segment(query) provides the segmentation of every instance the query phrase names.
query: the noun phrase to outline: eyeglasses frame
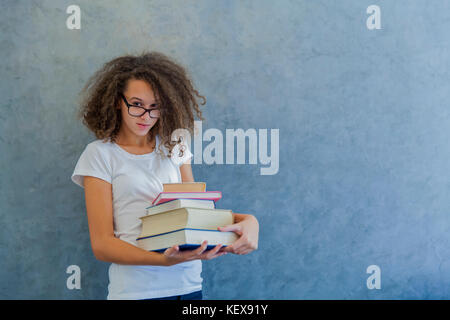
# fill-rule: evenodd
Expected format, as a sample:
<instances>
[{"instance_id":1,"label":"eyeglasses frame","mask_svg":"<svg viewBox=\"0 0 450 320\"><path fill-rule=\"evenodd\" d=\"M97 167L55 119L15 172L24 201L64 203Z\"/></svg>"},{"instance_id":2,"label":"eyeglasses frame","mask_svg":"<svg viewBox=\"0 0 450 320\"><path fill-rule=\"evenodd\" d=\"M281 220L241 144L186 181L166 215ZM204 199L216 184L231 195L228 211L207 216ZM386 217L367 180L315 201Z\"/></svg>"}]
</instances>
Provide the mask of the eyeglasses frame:
<instances>
[{"instance_id":1,"label":"eyeglasses frame","mask_svg":"<svg viewBox=\"0 0 450 320\"><path fill-rule=\"evenodd\" d=\"M128 109L127 108L129 116L138 117L142 117L147 111L149 114L150 118L156 119L154 118L158 118L161 116L156 117L152 117L151 115L151 111L155 110L159 110L161 113L161 109L160 107L147 109L143 107L133 105L128 102L123 94L120 94L121 97L125 103ZM140 115L131 115L129 111L130 107L135 107L140 108L146 110Z\"/></svg>"}]
</instances>

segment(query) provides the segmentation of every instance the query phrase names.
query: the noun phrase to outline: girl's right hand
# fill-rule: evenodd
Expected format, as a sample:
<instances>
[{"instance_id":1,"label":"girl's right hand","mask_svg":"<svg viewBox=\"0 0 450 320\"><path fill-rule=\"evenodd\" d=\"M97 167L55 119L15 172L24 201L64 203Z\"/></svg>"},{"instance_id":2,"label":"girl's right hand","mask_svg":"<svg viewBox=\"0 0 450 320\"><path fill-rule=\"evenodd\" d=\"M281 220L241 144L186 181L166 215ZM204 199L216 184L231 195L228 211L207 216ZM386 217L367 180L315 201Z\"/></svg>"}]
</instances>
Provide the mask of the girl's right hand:
<instances>
[{"instance_id":1,"label":"girl's right hand","mask_svg":"<svg viewBox=\"0 0 450 320\"><path fill-rule=\"evenodd\" d=\"M175 245L167 249L163 253L167 260L167 266L169 266L184 262L198 259L205 260L210 260L226 254L228 252L219 252L222 246L223 245L219 244L213 248L205 252L204 252L207 247L207 242L206 240L202 242L200 247L194 250L189 250L179 251L178 245Z\"/></svg>"}]
</instances>

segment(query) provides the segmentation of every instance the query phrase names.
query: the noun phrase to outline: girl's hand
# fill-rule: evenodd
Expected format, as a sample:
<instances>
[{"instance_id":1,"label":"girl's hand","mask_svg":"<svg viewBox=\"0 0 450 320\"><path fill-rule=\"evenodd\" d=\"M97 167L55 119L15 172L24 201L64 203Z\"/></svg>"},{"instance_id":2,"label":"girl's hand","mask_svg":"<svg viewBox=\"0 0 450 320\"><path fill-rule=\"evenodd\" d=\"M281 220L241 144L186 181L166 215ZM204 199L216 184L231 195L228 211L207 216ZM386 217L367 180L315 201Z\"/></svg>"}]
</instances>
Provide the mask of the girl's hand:
<instances>
[{"instance_id":1,"label":"girl's hand","mask_svg":"<svg viewBox=\"0 0 450 320\"><path fill-rule=\"evenodd\" d=\"M180 263L194 260L198 259L205 260L210 260L226 254L226 252L218 252L222 247L221 243L209 250L205 252L205 250L207 247L207 241L203 241L200 247L194 250L189 250L179 251L178 245L175 245L165 250L163 254L166 258L166 262L167 266L169 266Z\"/></svg>"},{"instance_id":2,"label":"girl's hand","mask_svg":"<svg viewBox=\"0 0 450 320\"><path fill-rule=\"evenodd\" d=\"M259 224L257 219L253 215L245 214L234 214L235 220L234 224L222 227L218 227L220 231L232 231L241 237L233 243L234 244L225 247L219 252L230 252L241 255L247 254L257 249L258 248L258 244Z\"/></svg>"}]
</instances>

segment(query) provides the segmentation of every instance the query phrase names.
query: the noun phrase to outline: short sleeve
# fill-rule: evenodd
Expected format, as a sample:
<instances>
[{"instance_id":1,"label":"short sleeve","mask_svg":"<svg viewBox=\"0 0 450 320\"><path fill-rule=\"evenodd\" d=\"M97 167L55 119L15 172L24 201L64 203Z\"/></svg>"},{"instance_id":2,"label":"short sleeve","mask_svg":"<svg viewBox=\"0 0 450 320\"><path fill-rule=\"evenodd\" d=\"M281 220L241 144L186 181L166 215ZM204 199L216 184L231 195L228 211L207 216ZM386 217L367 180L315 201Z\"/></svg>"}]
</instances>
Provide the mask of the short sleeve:
<instances>
[{"instance_id":1,"label":"short sleeve","mask_svg":"<svg viewBox=\"0 0 450 320\"><path fill-rule=\"evenodd\" d=\"M190 150L188 144L184 142L182 142L178 144L172 149L172 159L176 166L180 167L182 165L186 163L191 159L192 159L193 155ZM181 149L183 150L183 154L181 157L179 156L180 150Z\"/></svg>"},{"instance_id":2,"label":"short sleeve","mask_svg":"<svg viewBox=\"0 0 450 320\"><path fill-rule=\"evenodd\" d=\"M112 174L110 165L107 159L106 155L98 146L93 143L91 143L86 146L77 163L71 178L73 182L80 186L80 187L84 188L83 180L84 176L92 176L106 181L111 183L112 179Z\"/></svg>"}]
</instances>

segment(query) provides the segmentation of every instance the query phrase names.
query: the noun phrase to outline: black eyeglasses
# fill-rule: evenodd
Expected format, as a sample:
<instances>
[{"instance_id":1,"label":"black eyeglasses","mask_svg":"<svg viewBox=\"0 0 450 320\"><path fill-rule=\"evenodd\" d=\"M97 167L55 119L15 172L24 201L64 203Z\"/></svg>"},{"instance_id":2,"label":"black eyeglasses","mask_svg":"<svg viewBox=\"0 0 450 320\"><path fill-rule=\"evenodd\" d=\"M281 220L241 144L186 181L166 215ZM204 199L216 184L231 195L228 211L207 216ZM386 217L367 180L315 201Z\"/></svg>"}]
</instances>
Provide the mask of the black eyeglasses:
<instances>
[{"instance_id":1,"label":"black eyeglasses","mask_svg":"<svg viewBox=\"0 0 450 320\"><path fill-rule=\"evenodd\" d=\"M161 112L159 107L147 109L138 105L130 104L128 102L123 94L120 94L125 103L128 108L128 114L134 117L139 117L143 116L148 111L151 118L159 118ZM154 105L159 105L157 104L151 104Z\"/></svg>"}]
</instances>

